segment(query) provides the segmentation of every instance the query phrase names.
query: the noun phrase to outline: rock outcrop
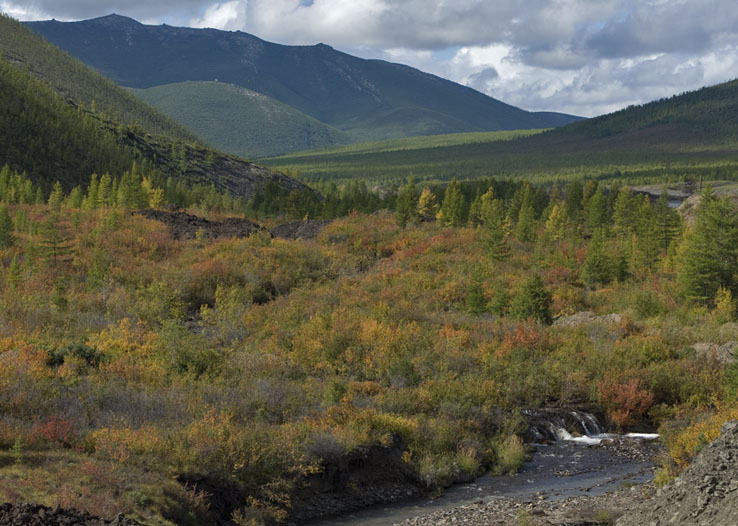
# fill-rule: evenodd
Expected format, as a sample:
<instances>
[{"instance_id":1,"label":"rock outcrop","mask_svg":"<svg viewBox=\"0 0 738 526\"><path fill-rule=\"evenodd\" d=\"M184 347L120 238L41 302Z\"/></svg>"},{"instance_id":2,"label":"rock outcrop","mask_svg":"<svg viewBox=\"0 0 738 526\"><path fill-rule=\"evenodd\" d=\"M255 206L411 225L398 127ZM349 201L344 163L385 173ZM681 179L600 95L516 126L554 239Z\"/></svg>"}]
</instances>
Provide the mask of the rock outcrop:
<instances>
[{"instance_id":1,"label":"rock outcrop","mask_svg":"<svg viewBox=\"0 0 738 526\"><path fill-rule=\"evenodd\" d=\"M738 422L729 422L723 426L721 435L701 452L684 472L667 486L657 491L656 495L633 508L617 521L616 526L734 526L738 524Z\"/></svg>"}]
</instances>

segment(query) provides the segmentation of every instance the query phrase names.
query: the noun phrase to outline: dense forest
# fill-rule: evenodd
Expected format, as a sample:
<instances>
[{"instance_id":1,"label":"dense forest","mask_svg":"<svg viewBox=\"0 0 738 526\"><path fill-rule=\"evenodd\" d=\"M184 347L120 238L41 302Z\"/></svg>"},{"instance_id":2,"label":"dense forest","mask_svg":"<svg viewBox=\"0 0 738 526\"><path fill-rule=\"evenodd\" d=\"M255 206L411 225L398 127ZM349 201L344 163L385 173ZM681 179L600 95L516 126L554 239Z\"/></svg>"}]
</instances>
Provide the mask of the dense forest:
<instances>
[{"instance_id":1,"label":"dense forest","mask_svg":"<svg viewBox=\"0 0 738 526\"><path fill-rule=\"evenodd\" d=\"M649 181L681 180L687 175L698 178L726 178L737 171L738 159L736 115L738 111L738 80L625 109L615 113L575 123L531 136L509 140L505 137L455 134L446 143L435 137L419 137L401 147L387 143L369 144L294 154L263 160L266 165L300 174L308 182L341 182L359 178L370 184L397 182L413 174L418 181L437 182L471 178L520 176L539 181L550 181L588 177L626 180L630 184Z\"/></svg>"},{"instance_id":2,"label":"dense forest","mask_svg":"<svg viewBox=\"0 0 738 526\"><path fill-rule=\"evenodd\" d=\"M394 198L394 211L366 214L355 210L325 226L314 240L277 240L262 232L245 239L175 241L164 224L128 213L131 208L163 205L165 188L154 188L141 173L93 180L87 189L65 193L59 184L42 204L30 182L7 168L0 173L0 232L3 290L0 314L6 335L0 342L0 478L0 499L78 506L104 516L121 510L150 524L210 524L226 515L241 524L265 524L289 518L311 476L363 446L384 445L402 449L402 464L430 489L488 470L500 473L516 470L524 458L522 409L554 405L592 407L606 415L613 429L659 429L670 451L656 480L663 484L718 432L721 421L737 415L738 373L715 349L738 338L736 321L738 207L707 187L687 222L666 202L587 179L549 188L518 181L491 180L433 188L406 182ZM227 492L231 509L214 505ZM581 311L594 311L591 318L576 322Z\"/></svg>"}]
</instances>

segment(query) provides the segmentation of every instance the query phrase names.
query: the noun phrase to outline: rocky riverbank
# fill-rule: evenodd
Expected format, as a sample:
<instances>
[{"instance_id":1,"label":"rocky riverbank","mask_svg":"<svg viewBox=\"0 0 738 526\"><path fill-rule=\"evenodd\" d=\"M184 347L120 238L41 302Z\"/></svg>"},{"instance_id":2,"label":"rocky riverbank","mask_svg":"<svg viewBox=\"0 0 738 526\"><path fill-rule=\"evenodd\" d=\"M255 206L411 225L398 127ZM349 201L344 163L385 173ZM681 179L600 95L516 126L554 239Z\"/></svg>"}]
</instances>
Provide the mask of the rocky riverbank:
<instances>
[{"instance_id":1,"label":"rocky riverbank","mask_svg":"<svg viewBox=\"0 0 738 526\"><path fill-rule=\"evenodd\" d=\"M40 505L24 504L14 504L6 503L0 505L0 526L142 526L139 522L125 517L121 514L110 520L106 520L78 510L57 507L53 508Z\"/></svg>"},{"instance_id":2,"label":"rocky riverbank","mask_svg":"<svg viewBox=\"0 0 738 526\"><path fill-rule=\"evenodd\" d=\"M553 500L544 494L535 494L527 498L517 498L495 497L472 504L451 509L439 511L399 522L394 526L444 526L448 525L485 526L604 526L613 524L614 520L636 503L642 502L649 495L653 493L653 484L645 484L622 489L599 496L578 496Z\"/></svg>"}]
</instances>

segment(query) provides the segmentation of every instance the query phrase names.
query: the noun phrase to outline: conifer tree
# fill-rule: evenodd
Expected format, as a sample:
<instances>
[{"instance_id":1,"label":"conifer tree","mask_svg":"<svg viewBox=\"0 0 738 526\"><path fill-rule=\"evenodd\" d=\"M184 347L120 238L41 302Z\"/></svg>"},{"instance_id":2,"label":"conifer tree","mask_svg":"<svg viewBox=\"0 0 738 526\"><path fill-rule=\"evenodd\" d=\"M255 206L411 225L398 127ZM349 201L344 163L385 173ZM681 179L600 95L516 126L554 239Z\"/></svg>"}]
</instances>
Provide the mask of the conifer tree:
<instances>
[{"instance_id":1,"label":"conifer tree","mask_svg":"<svg viewBox=\"0 0 738 526\"><path fill-rule=\"evenodd\" d=\"M430 189L426 186L423 190L418 201L418 213L421 218L435 218L438 213L439 209L438 205L436 201L436 197Z\"/></svg>"},{"instance_id":2,"label":"conifer tree","mask_svg":"<svg viewBox=\"0 0 738 526\"><path fill-rule=\"evenodd\" d=\"M655 220L653 208L648 196L644 195L640 199L640 203L636 198L636 225L635 225L637 253L640 265L650 272L659 256L659 246L657 236L657 226Z\"/></svg>"},{"instance_id":3,"label":"conifer tree","mask_svg":"<svg viewBox=\"0 0 738 526\"><path fill-rule=\"evenodd\" d=\"M9 266L8 271L8 286L10 291L13 292L16 290L22 279L22 271L16 255L14 255Z\"/></svg>"},{"instance_id":4,"label":"conifer tree","mask_svg":"<svg viewBox=\"0 0 738 526\"><path fill-rule=\"evenodd\" d=\"M581 181L575 180L568 185L566 192L566 216L576 223L578 223L580 218L581 205L583 196L583 190Z\"/></svg>"},{"instance_id":5,"label":"conifer tree","mask_svg":"<svg viewBox=\"0 0 738 526\"><path fill-rule=\"evenodd\" d=\"M482 196L481 201L480 215L481 223L486 235L486 240L491 256L493 260L500 261L509 257L510 251L508 240L510 233L510 224L505 212L504 205L501 200L494 198L494 191L492 187Z\"/></svg>"},{"instance_id":6,"label":"conifer tree","mask_svg":"<svg viewBox=\"0 0 738 526\"><path fill-rule=\"evenodd\" d=\"M481 214L482 202L480 190L478 188L475 197L470 206L469 215L469 222L471 226L476 227L482 224Z\"/></svg>"},{"instance_id":7,"label":"conifer tree","mask_svg":"<svg viewBox=\"0 0 738 526\"><path fill-rule=\"evenodd\" d=\"M0 249L5 249L10 248L15 244L14 227L13 223L6 205L2 205L0 208Z\"/></svg>"},{"instance_id":8,"label":"conifer tree","mask_svg":"<svg viewBox=\"0 0 738 526\"><path fill-rule=\"evenodd\" d=\"M64 194L61 185L58 180L54 185L51 193L48 200L48 203L51 210L56 213L60 212L63 201Z\"/></svg>"},{"instance_id":9,"label":"conifer tree","mask_svg":"<svg viewBox=\"0 0 738 526\"><path fill-rule=\"evenodd\" d=\"M567 219L565 209L562 203L555 203L552 208L549 216L546 222L545 229L546 235L552 240L559 240L563 239L565 232Z\"/></svg>"},{"instance_id":10,"label":"conifer tree","mask_svg":"<svg viewBox=\"0 0 738 526\"><path fill-rule=\"evenodd\" d=\"M588 201L586 223L587 227L592 231L606 227L609 223L606 197L605 197L601 187L598 186L595 192Z\"/></svg>"},{"instance_id":11,"label":"conifer tree","mask_svg":"<svg viewBox=\"0 0 738 526\"><path fill-rule=\"evenodd\" d=\"M738 267L738 211L726 198L717 198L708 185L702 196L693 228L687 232L680 248L679 255L677 280L683 296L692 301L706 302L714 298L719 287L725 287L733 292L737 292L736 271Z\"/></svg>"},{"instance_id":12,"label":"conifer tree","mask_svg":"<svg viewBox=\"0 0 738 526\"><path fill-rule=\"evenodd\" d=\"M551 306L552 304L552 295L546 288L542 278L537 274L533 274L523 285L512 301L510 309L512 317L522 320L531 318L535 319L542 323L549 324L552 322Z\"/></svg>"},{"instance_id":13,"label":"conifer tree","mask_svg":"<svg viewBox=\"0 0 738 526\"><path fill-rule=\"evenodd\" d=\"M535 211L529 200L526 200L522 203L518 217L518 221L516 229L516 237L519 241L526 242L531 242L535 240L536 234L536 228Z\"/></svg>"},{"instance_id":14,"label":"conifer tree","mask_svg":"<svg viewBox=\"0 0 738 526\"><path fill-rule=\"evenodd\" d=\"M463 225L465 221L465 209L466 203L461 188L461 184L454 177L451 182L447 185L443 203L437 217L438 221L443 225L457 227Z\"/></svg>"},{"instance_id":15,"label":"conifer tree","mask_svg":"<svg viewBox=\"0 0 738 526\"><path fill-rule=\"evenodd\" d=\"M418 218L417 202L418 198L417 192L413 177L411 176L407 184L401 187L398 193L395 209L395 216L399 225L403 228L410 222L417 222Z\"/></svg>"},{"instance_id":16,"label":"conifer tree","mask_svg":"<svg viewBox=\"0 0 738 526\"><path fill-rule=\"evenodd\" d=\"M473 278L472 282L468 289L466 299L466 306L468 311L472 314L477 315L481 314L487 310L487 306L481 279L477 274Z\"/></svg>"},{"instance_id":17,"label":"conifer tree","mask_svg":"<svg viewBox=\"0 0 738 526\"><path fill-rule=\"evenodd\" d=\"M657 232L658 242L662 253L666 253L672 241L678 236L681 224L681 220L677 211L669 206L667 190L664 189L654 208L654 219Z\"/></svg>"},{"instance_id":18,"label":"conifer tree","mask_svg":"<svg viewBox=\"0 0 738 526\"><path fill-rule=\"evenodd\" d=\"M634 228L635 222L633 207L633 198L631 188L624 186L619 189L617 197L614 204L613 215L613 219L615 234L621 239L629 238Z\"/></svg>"},{"instance_id":19,"label":"conifer tree","mask_svg":"<svg viewBox=\"0 0 738 526\"><path fill-rule=\"evenodd\" d=\"M588 285L592 286L597 284L602 285L609 283L613 277L612 264L606 252L603 232L601 229L594 232L582 269L581 278Z\"/></svg>"}]
</instances>

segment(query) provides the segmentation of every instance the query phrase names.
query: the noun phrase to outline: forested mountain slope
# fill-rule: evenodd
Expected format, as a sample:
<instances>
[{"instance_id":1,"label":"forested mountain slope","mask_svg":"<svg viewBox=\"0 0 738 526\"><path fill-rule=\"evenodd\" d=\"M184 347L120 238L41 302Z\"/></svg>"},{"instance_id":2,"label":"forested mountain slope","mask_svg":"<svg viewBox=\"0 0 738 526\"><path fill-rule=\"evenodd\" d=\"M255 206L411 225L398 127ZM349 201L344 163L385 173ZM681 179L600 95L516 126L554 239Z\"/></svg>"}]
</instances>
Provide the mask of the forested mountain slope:
<instances>
[{"instance_id":1,"label":"forested mountain slope","mask_svg":"<svg viewBox=\"0 0 738 526\"><path fill-rule=\"evenodd\" d=\"M340 179L361 178L375 180L391 177L406 177L411 171L417 178L433 180L448 180L454 177L467 178L494 175L502 176L519 175L549 179L580 176L648 178L654 176L682 176L688 173L709 178L724 178L738 161L738 80L729 82L637 106L633 106L611 114L571 124L542 133L509 141L502 141L493 136L487 141L481 141L473 134L465 144L462 136L447 145L429 144L425 148L419 141L410 149L362 147L353 146L329 151L286 156L263 161L271 165L298 171L310 179Z\"/></svg>"},{"instance_id":2,"label":"forested mountain slope","mask_svg":"<svg viewBox=\"0 0 738 526\"><path fill-rule=\"evenodd\" d=\"M281 174L273 174L267 169L197 144L195 136L81 63L44 41L14 20L1 16L0 21L0 117L0 167L6 164L16 172L27 172L33 181L46 191L58 180L65 189L86 185L93 173L121 176L136 162L140 171L162 182L169 178L187 185L209 185L238 197L250 197L270 181L287 191L306 188L302 183Z\"/></svg>"},{"instance_id":3,"label":"forested mountain slope","mask_svg":"<svg viewBox=\"0 0 738 526\"><path fill-rule=\"evenodd\" d=\"M143 88L192 80L220 81L248 88L294 107L315 118L349 133L356 140L471 131L542 128L563 125L579 118L567 115L546 113L531 113L503 103L474 90L406 66L378 60L364 60L335 50L324 44L312 46L287 46L271 43L242 32L144 25L125 17L111 15L106 17L79 22L66 23L51 21L28 23L29 27L123 86Z\"/></svg>"},{"instance_id":4,"label":"forested mountain slope","mask_svg":"<svg viewBox=\"0 0 738 526\"><path fill-rule=\"evenodd\" d=\"M250 90L226 83L199 81L164 85L134 92L136 96L196 132L208 142L229 153L243 157L263 157L288 152L325 148L350 142L349 138L344 132L323 123L289 106Z\"/></svg>"},{"instance_id":5,"label":"forested mountain slope","mask_svg":"<svg viewBox=\"0 0 738 526\"><path fill-rule=\"evenodd\" d=\"M79 105L83 104L121 123L140 126L152 133L168 135L174 138L192 141L198 140L195 135L154 109L141 102L125 90L72 57L35 35L20 23L0 13L0 55L10 63L31 73L42 80L65 99Z\"/></svg>"}]
</instances>

